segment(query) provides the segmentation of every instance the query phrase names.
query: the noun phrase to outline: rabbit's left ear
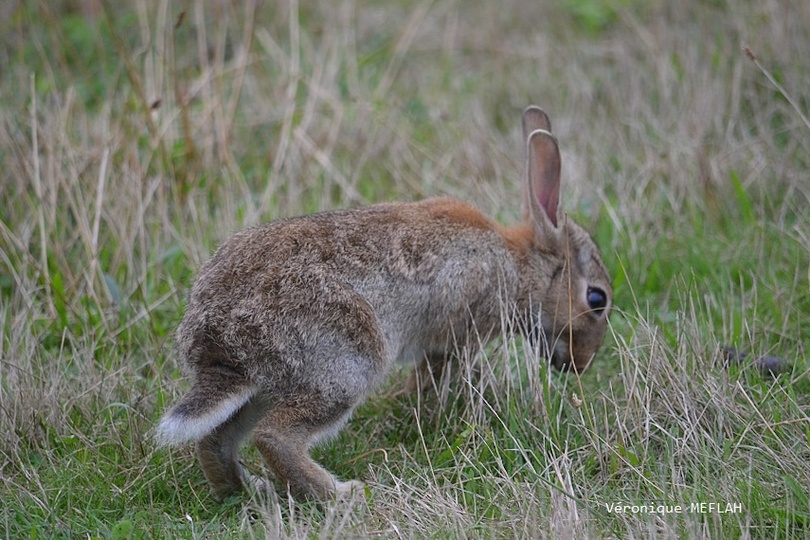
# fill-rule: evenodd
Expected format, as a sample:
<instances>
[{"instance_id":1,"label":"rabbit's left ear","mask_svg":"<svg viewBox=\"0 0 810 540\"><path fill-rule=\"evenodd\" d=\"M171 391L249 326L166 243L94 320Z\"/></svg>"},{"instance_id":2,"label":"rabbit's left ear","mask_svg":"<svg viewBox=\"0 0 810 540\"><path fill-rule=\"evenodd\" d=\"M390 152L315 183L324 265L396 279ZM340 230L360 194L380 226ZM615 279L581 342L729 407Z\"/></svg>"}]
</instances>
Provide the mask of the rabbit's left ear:
<instances>
[{"instance_id":1,"label":"rabbit's left ear","mask_svg":"<svg viewBox=\"0 0 810 540\"><path fill-rule=\"evenodd\" d=\"M541 128L530 133L527 142L524 176L528 186L528 204L530 216L535 223L543 228L550 224L556 230L559 222L560 182L561 160L558 145L555 137L549 132Z\"/></svg>"},{"instance_id":2,"label":"rabbit's left ear","mask_svg":"<svg viewBox=\"0 0 810 540\"><path fill-rule=\"evenodd\" d=\"M522 118L523 138L524 142L528 140L530 134L537 130L544 130L548 132L552 131L551 126L551 122L547 114L539 106L531 105L524 110Z\"/></svg>"}]
</instances>

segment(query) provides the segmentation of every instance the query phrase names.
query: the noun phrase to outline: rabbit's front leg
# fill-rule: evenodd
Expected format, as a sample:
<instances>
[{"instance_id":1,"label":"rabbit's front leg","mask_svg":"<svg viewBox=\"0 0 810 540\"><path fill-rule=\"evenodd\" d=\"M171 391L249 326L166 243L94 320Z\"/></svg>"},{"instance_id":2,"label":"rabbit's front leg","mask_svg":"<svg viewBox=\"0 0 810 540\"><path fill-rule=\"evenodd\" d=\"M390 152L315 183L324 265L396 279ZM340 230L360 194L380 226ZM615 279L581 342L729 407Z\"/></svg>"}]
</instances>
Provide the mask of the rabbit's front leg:
<instances>
[{"instance_id":1,"label":"rabbit's front leg","mask_svg":"<svg viewBox=\"0 0 810 540\"><path fill-rule=\"evenodd\" d=\"M442 379L450 370L448 366L452 361L452 354L444 352L427 353L412 371L406 383L406 388L408 392L414 392L418 391L423 392L433 388L437 388Z\"/></svg>"}]
</instances>

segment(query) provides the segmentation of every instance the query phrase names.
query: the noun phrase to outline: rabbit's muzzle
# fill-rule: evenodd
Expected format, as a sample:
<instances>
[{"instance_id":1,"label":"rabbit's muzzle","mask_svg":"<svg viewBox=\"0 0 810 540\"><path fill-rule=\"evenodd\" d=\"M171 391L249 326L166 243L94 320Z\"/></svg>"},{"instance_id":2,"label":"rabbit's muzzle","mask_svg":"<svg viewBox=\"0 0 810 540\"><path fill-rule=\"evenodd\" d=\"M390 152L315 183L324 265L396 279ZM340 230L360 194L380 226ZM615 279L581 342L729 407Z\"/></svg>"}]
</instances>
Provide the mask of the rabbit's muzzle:
<instances>
[{"instance_id":1,"label":"rabbit's muzzle","mask_svg":"<svg viewBox=\"0 0 810 540\"><path fill-rule=\"evenodd\" d=\"M553 367L564 372L574 370L578 373L584 372L590 365L602 341L604 331L598 335L579 333L567 326L560 330L555 328L545 328L540 324L535 324L528 336L532 347L539 347L539 351L542 356L548 359Z\"/></svg>"}]
</instances>

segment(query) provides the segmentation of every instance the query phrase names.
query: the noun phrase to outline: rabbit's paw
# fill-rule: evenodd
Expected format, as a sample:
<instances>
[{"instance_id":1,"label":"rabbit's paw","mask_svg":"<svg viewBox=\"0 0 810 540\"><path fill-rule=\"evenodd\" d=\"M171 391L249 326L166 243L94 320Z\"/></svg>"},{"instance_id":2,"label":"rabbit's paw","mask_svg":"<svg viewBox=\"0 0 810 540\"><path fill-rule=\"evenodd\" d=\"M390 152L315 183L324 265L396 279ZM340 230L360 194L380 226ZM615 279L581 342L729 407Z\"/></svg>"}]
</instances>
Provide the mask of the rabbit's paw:
<instances>
[{"instance_id":1,"label":"rabbit's paw","mask_svg":"<svg viewBox=\"0 0 810 540\"><path fill-rule=\"evenodd\" d=\"M336 492L338 497L354 496L356 494L363 494L366 485L362 482L355 480L345 482L337 481L335 485Z\"/></svg>"},{"instance_id":2,"label":"rabbit's paw","mask_svg":"<svg viewBox=\"0 0 810 540\"><path fill-rule=\"evenodd\" d=\"M270 480L253 474L246 474L246 483L249 489L255 493L265 493L269 491L275 491L275 486Z\"/></svg>"}]
</instances>

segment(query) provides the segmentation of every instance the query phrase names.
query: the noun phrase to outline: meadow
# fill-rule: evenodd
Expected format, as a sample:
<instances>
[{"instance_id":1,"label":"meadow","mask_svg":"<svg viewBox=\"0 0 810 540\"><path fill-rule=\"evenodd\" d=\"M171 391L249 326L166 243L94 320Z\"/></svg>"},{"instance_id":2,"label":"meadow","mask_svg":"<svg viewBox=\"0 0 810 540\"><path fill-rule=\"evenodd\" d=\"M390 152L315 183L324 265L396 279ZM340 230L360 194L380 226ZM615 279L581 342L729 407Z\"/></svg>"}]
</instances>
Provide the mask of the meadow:
<instances>
[{"instance_id":1,"label":"meadow","mask_svg":"<svg viewBox=\"0 0 810 540\"><path fill-rule=\"evenodd\" d=\"M810 4L805 0L755 1L565 0L283 1L34 0L0 5L0 502L0 538L810 538L810 54ZM563 155L564 210L591 232L613 277L616 303L605 342L591 369L580 375L555 372L522 338L505 334L452 378L423 394L405 392L406 370L394 372L334 440L314 450L316 458L341 478L365 481L365 493L321 507L274 492L251 493L219 503L212 498L191 448L157 449L151 431L164 409L188 387L171 346L195 272L229 232L264 221L347 206L448 195L466 199L506 224L521 218L520 111L533 102L549 112ZM256 449L246 446L242 458L252 472L265 473ZM760 369L755 358L779 357L780 373ZM749 355L731 362L725 346Z\"/></svg>"}]
</instances>

